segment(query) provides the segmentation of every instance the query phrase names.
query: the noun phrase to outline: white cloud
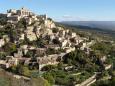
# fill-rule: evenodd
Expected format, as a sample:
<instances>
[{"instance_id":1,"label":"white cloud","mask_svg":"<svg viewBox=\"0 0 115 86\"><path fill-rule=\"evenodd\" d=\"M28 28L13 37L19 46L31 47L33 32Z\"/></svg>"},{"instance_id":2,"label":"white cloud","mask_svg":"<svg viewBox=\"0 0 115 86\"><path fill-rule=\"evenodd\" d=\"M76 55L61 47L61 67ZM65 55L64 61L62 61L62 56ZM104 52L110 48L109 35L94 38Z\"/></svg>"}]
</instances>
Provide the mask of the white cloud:
<instances>
[{"instance_id":1,"label":"white cloud","mask_svg":"<svg viewBox=\"0 0 115 86\"><path fill-rule=\"evenodd\" d=\"M55 17L57 16L53 17L52 18L56 21L92 21L94 20L87 18L89 17L82 17L69 15L62 15L64 16L59 16Z\"/></svg>"},{"instance_id":2,"label":"white cloud","mask_svg":"<svg viewBox=\"0 0 115 86\"><path fill-rule=\"evenodd\" d=\"M65 15L61 17L61 20L64 21L89 21L91 20L85 17L73 16L69 15Z\"/></svg>"},{"instance_id":3,"label":"white cloud","mask_svg":"<svg viewBox=\"0 0 115 86\"><path fill-rule=\"evenodd\" d=\"M65 15L61 17L65 18L72 18L74 16L67 15Z\"/></svg>"}]
</instances>

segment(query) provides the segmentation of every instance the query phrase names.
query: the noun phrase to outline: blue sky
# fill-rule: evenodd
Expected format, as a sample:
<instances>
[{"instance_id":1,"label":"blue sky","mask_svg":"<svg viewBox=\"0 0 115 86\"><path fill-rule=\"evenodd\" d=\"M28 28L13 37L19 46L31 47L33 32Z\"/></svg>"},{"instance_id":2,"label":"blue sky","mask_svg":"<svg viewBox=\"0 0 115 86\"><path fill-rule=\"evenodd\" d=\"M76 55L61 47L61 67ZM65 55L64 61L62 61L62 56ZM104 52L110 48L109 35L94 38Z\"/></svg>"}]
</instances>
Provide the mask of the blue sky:
<instances>
[{"instance_id":1,"label":"blue sky","mask_svg":"<svg viewBox=\"0 0 115 86\"><path fill-rule=\"evenodd\" d=\"M28 8L32 11L37 13L38 14L47 14L47 15L55 20L61 21L64 20L85 20L102 21L115 21L115 0L0 0L0 12L6 12L6 10L11 8L18 9L24 6L24 7Z\"/></svg>"}]
</instances>

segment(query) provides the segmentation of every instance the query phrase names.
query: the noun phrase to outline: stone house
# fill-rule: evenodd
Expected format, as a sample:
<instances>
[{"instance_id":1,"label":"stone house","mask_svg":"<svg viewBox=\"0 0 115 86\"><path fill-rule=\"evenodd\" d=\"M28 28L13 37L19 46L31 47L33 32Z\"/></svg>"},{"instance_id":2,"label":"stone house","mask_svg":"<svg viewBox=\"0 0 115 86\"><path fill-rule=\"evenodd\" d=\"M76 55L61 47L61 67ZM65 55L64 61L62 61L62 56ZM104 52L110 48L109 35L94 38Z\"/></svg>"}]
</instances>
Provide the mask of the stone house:
<instances>
[{"instance_id":1,"label":"stone house","mask_svg":"<svg viewBox=\"0 0 115 86\"><path fill-rule=\"evenodd\" d=\"M56 27L54 22L51 20L47 20L49 19L45 20L45 27L48 28L55 28Z\"/></svg>"},{"instance_id":2,"label":"stone house","mask_svg":"<svg viewBox=\"0 0 115 86\"><path fill-rule=\"evenodd\" d=\"M62 54L57 55L59 54L55 54L41 57L37 57L37 60L36 60L32 62L29 62L31 63L29 64L38 63L39 67L39 70L41 70L44 66L49 65L55 65L59 63L62 59L62 57L66 54L64 53L60 53Z\"/></svg>"},{"instance_id":3,"label":"stone house","mask_svg":"<svg viewBox=\"0 0 115 86\"><path fill-rule=\"evenodd\" d=\"M107 70L111 68L113 66L111 64L107 65L106 63L104 66L105 70Z\"/></svg>"},{"instance_id":4,"label":"stone house","mask_svg":"<svg viewBox=\"0 0 115 86\"><path fill-rule=\"evenodd\" d=\"M15 65L15 66L18 65L19 61L18 58L14 58L13 56L9 56L5 57L7 58L6 64L6 68L8 68Z\"/></svg>"},{"instance_id":5,"label":"stone house","mask_svg":"<svg viewBox=\"0 0 115 86\"><path fill-rule=\"evenodd\" d=\"M5 43L4 39L0 39L0 47L2 47Z\"/></svg>"},{"instance_id":6,"label":"stone house","mask_svg":"<svg viewBox=\"0 0 115 86\"><path fill-rule=\"evenodd\" d=\"M69 52L75 51L75 47L67 47L69 48L65 48L66 52L67 53L71 53Z\"/></svg>"},{"instance_id":7,"label":"stone house","mask_svg":"<svg viewBox=\"0 0 115 86\"><path fill-rule=\"evenodd\" d=\"M42 56L46 55L46 48L39 48L35 49L36 51L36 55L38 56Z\"/></svg>"},{"instance_id":8,"label":"stone house","mask_svg":"<svg viewBox=\"0 0 115 86\"><path fill-rule=\"evenodd\" d=\"M57 44L48 44L50 45L45 45L44 44L45 48L49 49L47 48L52 48L56 50L60 48L61 47Z\"/></svg>"},{"instance_id":9,"label":"stone house","mask_svg":"<svg viewBox=\"0 0 115 86\"><path fill-rule=\"evenodd\" d=\"M9 42L10 38L9 39L8 35L3 35L3 38L6 43Z\"/></svg>"}]
</instances>

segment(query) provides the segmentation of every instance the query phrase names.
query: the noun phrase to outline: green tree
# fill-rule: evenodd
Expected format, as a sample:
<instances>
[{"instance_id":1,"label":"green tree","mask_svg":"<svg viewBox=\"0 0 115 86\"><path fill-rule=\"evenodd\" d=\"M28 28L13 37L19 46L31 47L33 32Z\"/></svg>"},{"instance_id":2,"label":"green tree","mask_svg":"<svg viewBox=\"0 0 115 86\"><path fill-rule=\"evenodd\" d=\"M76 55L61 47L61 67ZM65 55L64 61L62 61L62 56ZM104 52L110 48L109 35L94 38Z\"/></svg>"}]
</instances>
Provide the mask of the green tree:
<instances>
[{"instance_id":1,"label":"green tree","mask_svg":"<svg viewBox=\"0 0 115 86\"><path fill-rule=\"evenodd\" d=\"M0 59L5 60L7 55L6 54L5 52L0 52Z\"/></svg>"},{"instance_id":2,"label":"green tree","mask_svg":"<svg viewBox=\"0 0 115 86\"><path fill-rule=\"evenodd\" d=\"M54 84L55 83L55 79L53 77L50 73L44 73L43 76L46 80L49 80L47 81L51 84Z\"/></svg>"},{"instance_id":3,"label":"green tree","mask_svg":"<svg viewBox=\"0 0 115 86\"><path fill-rule=\"evenodd\" d=\"M36 78L32 78L31 81L32 85L30 86L51 86L48 82L48 81L40 77Z\"/></svg>"},{"instance_id":4,"label":"green tree","mask_svg":"<svg viewBox=\"0 0 115 86\"><path fill-rule=\"evenodd\" d=\"M6 43L3 47L4 50L8 55L13 53L17 51L17 48L15 43L14 43L8 42L10 43Z\"/></svg>"},{"instance_id":5,"label":"green tree","mask_svg":"<svg viewBox=\"0 0 115 86\"><path fill-rule=\"evenodd\" d=\"M43 67L42 70L43 71L49 71L56 68L56 66L54 65L47 65Z\"/></svg>"}]
</instances>

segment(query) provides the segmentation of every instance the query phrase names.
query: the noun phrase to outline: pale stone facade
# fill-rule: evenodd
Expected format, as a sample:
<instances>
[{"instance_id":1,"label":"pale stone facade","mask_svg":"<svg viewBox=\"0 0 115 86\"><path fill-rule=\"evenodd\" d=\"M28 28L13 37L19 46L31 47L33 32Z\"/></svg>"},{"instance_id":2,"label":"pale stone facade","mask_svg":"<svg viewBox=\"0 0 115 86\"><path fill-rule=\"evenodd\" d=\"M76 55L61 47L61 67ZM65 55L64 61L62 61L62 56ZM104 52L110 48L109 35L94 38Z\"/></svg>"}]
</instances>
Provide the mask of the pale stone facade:
<instances>
[{"instance_id":1,"label":"pale stone facade","mask_svg":"<svg viewBox=\"0 0 115 86\"><path fill-rule=\"evenodd\" d=\"M0 17L7 17L8 18L8 22L15 23L17 22L22 18L29 16L33 16L34 15L35 16L32 12L27 9L23 7L24 8L22 8L19 10L11 9L6 11L8 12L5 14L0 14ZM35 18L33 19L38 19L36 18ZM30 20L29 22L31 23Z\"/></svg>"},{"instance_id":2,"label":"pale stone facade","mask_svg":"<svg viewBox=\"0 0 115 86\"><path fill-rule=\"evenodd\" d=\"M26 32L25 30L27 38L31 41L33 41L37 39L35 33L33 31L33 27L27 27L27 28Z\"/></svg>"},{"instance_id":3,"label":"pale stone facade","mask_svg":"<svg viewBox=\"0 0 115 86\"><path fill-rule=\"evenodd\" d=\"M2 47L5 43L4 39L0 39L0 47Z\"/></svg>"},{"instance_id":4,"label":"pale stone facade","mask_svg":"<svg viewBox=\"0 0 115 86\"><path fill-rule=\"evenodd\" d=\"M59 54L55 54L42 57L38 57L37 60L39 64L39 70L41 70L44 66L49 65L54 65L59 63L64 55L66 54L64 53L60 53L62 54L57 55Z\"/></svg>"},{"instance_id":5,"label":"pale stone facade","mask_svg":"<svg viewBox=\"0 0 115 86\"><path fill-rule=\"evenodd\" d=\"M25 8L23 8L25 7L21 8L21 10L17 10L17 14L23 17L25 16L29 16L34 14L33 13Z\"/></svg>"},{"instance_id":6,"label":"pale stone facade","mask_svg":"<svg viewBox=\"0 0 115 86\"><path fill-rule=\"evenodd\" d=\"M47 20L45 20L45 27L50 28L55 28L56 27L53 21Z\"/></svg>"}]
</instances>

